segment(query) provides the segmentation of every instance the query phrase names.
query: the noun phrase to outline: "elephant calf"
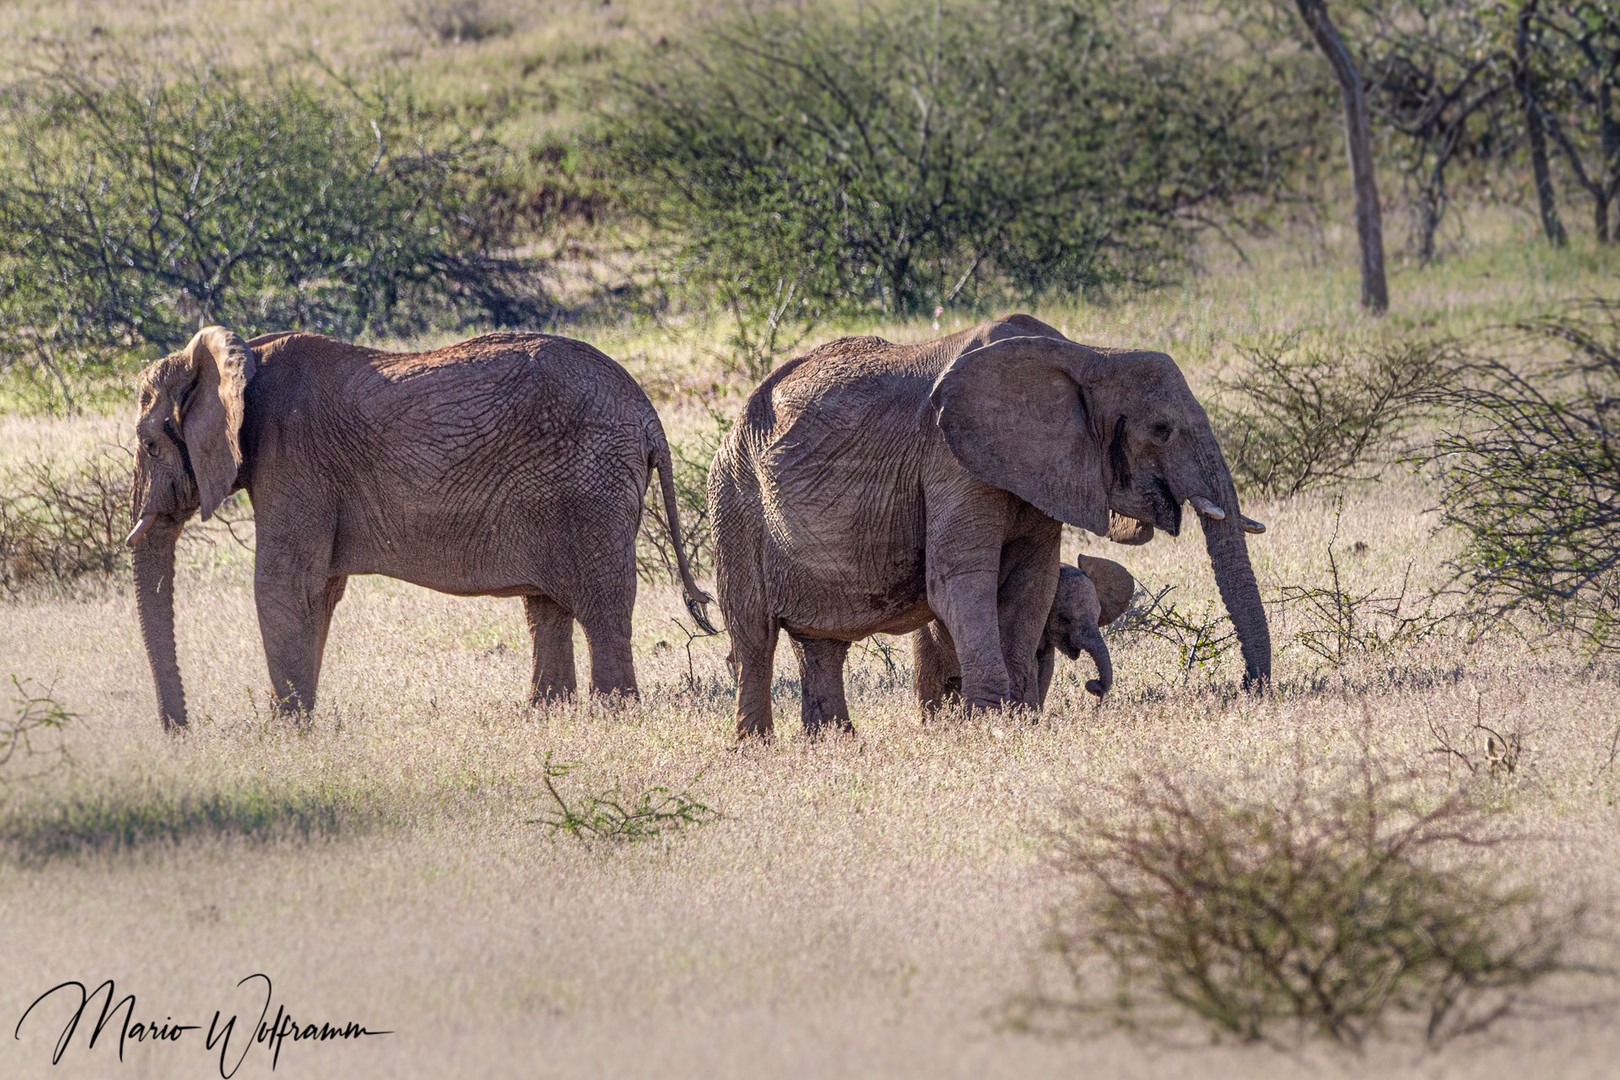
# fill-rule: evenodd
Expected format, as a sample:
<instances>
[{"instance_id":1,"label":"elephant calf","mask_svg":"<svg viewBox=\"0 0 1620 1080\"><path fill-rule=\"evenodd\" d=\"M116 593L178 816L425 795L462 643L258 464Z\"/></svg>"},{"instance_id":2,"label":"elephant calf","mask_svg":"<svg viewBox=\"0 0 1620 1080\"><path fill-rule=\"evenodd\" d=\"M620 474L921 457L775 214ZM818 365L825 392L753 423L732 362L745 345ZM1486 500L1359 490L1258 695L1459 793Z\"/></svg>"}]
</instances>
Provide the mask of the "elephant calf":
<instances>
[{"instance_id":1,"label":"elephant calf","mask_svg":"<svg viewBox=\"0 0 1620 1080\"><path fill-rule=\"evenodd\" d=\"M1071 659L1077 659L1082 651L1091 655L1097 667L1098 678L1087 682L1087 689L1100 698L1108 692L1113 682L1111 658L1099 630L1119 617L1128 607L1135 590L1135 580L1125 567L1110 560L1080 555L1075 566L1062 566L1055 598L1037 652L1038 687L1037 708L1043 708L1054 672L1055 652L1060 650ZM936 620L912 633L916 692L925 718L948 702L960 700L961 672L953 642L943 624Z\"/></svg>"},{"instance_id":2,"label":"elephant calf","mask_svg":"<svg viewBox=\"0 0 1620 1080\"><path fill-rule=\"evenodd\" d=\"M132 545L139 615L165 729L186 724L186 708L175 648L173 602L175 544L183 523L195 512L207 520L235 489L248 491L256 521L255 600L275 701L283 710L313 708L328 626L351 574L383 574L447 593L522 597L534 642L533 699L574 691L573 621L581 622L590 648L592 691L636 693L630 638L636 587L635 544L650 473L656 468L688 607L701 624L707 596L696 586L684 556L666 437L648 397L620 365L585 343L543 334L494 333L420 355L383 352L311 334L274 334L247 341L222 327L201 329L185 349L150 366L140 376Z\"/></svg>"}]
</instances>

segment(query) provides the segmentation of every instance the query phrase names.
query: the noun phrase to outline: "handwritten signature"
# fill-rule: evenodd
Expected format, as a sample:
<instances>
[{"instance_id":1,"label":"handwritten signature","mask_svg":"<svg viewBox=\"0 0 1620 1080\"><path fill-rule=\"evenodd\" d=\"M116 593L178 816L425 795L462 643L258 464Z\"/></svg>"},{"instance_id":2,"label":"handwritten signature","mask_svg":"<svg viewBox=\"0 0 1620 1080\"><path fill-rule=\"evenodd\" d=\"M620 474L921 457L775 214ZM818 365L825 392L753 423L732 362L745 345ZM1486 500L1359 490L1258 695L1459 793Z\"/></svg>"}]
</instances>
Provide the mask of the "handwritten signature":
<instances>
[{"instance_id":1,"label":"handwritten signature","mask_svg":"<svg viewBox=\"0 0 1620 1080\"><path fill-rule=\"evenodd\" d=\"M269 1017L273 998L271 979L264 973L255 973L239 981L237 989L261 982L264 998L256 1026L243 1031L238 1038L237 1024L242 1014L233 1013L227 1018L217 1009L203 1037L203 1049L210 1053L218 1049L221 1080L231 1080L253 1047L262 1045L270 1053L273 1072L285 1042L351 1040L394 1033L390 1031L372 1031L358 1023L300 1023L278 1003L273 1019ZM74 990L80 997L58 1038L50 1061L58 1065L73 1041L81 1021L94 1000L105 991L105 997L85 1047L92 1050L103 1033L117 1030L119 1061L123 1060L126 1042L182 1042L189 1032L202 1031L202 1025L177 1023L169 1016L162 1022L136 1018L137 1004L134 993L118 998L113 979L108 979L91 991L80 981L65 981L39 995L24 1012L14 1031L14 1039L20 1040L24 1022L44 1002L62 993L70 1003ZM122 1023L109 1028L122 1011ZM238 1051L232 1061L233 1045Z\"/></svg>"}]
</instances>

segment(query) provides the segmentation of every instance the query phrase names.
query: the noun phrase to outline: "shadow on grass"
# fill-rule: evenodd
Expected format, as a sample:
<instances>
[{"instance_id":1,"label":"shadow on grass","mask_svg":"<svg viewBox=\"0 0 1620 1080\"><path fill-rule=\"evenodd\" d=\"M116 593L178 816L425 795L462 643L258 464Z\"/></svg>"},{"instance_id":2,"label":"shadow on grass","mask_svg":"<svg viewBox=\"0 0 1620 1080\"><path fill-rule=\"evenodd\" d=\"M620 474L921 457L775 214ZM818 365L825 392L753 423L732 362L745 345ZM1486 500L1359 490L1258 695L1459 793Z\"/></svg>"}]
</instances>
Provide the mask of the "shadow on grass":
<instances>
[{"instance_id":1,"label":"shadow on grass","mask_svg":"<svg viewBox=\"0 0 1620 1080\"><path fill-rule=\"evenodd\" d=\"M0 857L22 864L36 864L55 858L122 851L198 838L241 838L256 842L305 841L371 832L403 824L403 817L382 792L344 786L281 787L251 780L223 790L179 791L151 783L37 796L0 807Z\"/></svg>"}]
</instances>

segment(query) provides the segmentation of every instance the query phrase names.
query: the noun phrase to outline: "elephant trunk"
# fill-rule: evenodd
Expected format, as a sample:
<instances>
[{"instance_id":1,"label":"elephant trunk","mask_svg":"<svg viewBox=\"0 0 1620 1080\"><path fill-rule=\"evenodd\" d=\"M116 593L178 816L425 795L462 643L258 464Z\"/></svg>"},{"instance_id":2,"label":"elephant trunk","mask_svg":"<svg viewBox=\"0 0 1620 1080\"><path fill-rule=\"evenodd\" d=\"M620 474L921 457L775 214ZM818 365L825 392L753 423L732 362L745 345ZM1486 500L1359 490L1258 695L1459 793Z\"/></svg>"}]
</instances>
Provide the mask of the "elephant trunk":
<instances>
[{"instance_id":1,"label":"elephant trunk","mask_svg":"<svg viewBox=\"0 0 1620 1080\"><path fill-rule=\"evenodd\" d=\"M161 719L166 731L187 725L185 698L175 645L173 595L176 546L180 525L165 518L142 518L149 524L136 539L133 563L140 626L156 689Z\"/></svg>"},{"instance_id":2,"label":"elephant trunk","mask_svg":"<svg viewBox=\"0 0 1620 1080\"><path fill-rule=\"evenodd\" d=\"M1099 628L1089 627L1083 636L1083 648L1092 658L1097 668L1098 678L1085 683L1087 690L1099 698L1107 694L1113 684L1113 672L1110 654Z\"/></svg>"},{"instance_id":3,"label":"elephant trunk","mask_svg":"<svg viewBox=\"0 0 1620 1080\"><path fill-rule=\"evenodd\" d=\"M1258 691L1271 680L1271 644L1267 619L1249 557L1243 523L1232 479L1212 433L1206 432L1200 445L1204 476L1212 499L1226 512L1220 520L1209 514L1199 514L1207 549L1221 597L1238 636L1245 665L1244 688Z\"/></svg>"}]
</instances>

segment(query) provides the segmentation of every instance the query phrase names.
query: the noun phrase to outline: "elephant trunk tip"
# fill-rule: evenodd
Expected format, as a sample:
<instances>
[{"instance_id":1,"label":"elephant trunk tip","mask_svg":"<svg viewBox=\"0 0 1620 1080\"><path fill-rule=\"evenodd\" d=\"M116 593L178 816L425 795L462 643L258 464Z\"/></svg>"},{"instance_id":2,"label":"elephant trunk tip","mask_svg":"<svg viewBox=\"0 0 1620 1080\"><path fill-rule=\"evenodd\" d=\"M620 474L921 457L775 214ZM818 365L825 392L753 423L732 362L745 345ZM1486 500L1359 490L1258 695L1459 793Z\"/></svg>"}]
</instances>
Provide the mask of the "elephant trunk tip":
<instances>
[{"instance_id":1,"label":"elephant trunk tip","mask_svg":"<svg viewBox=\"0 0 1620 1080\"><path fill-rule=\"evenodd\" d=\"M1108 692L1110 687L1099 679L1093 679L1087 681L1085 685L1088 692L1099 698L1104 697Z\"/></svg>"}]
</instances>

